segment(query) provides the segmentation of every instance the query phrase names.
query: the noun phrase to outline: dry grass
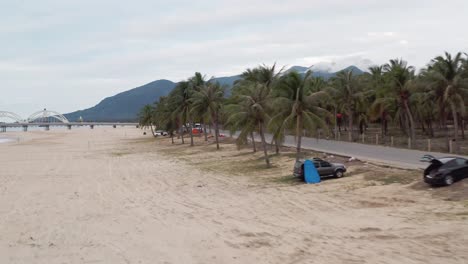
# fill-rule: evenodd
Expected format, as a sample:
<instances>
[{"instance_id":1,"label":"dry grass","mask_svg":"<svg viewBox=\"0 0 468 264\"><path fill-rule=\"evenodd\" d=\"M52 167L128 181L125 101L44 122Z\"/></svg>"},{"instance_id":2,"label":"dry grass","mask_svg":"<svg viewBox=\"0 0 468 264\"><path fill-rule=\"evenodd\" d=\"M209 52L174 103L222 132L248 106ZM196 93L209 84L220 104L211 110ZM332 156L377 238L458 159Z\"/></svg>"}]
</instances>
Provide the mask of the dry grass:
<instances>
[{"instance_id":1,"label":"dry grass","mask_svg":"<svg viewBox=\"0 0 468 264\"><path fill-rule=\"evenodd\" d=\"M292 175L292 171L296 154L294 148L282 147L280 154L270 154L275 150L269 149L271 166L267 169L263 154L258 143L256 154L249 145L239 148L234 144L234 140L230 138L221 138L220 149L218 151L212 137L206 143L203 137L194 137L194 147L190 147L190 139L186 137L185 144L181 144L179 139L175 139L175 144L172 144L170 138L162 137L157 138L150 137L129 142L128 147L112 154L118 156L128 155L136 151L145 151L149 153L157 149L166 155L185 162L207 172L233 176L247 177L251 180L266 186L275 185L295 185L303 183ZM346 191L354 191L362 188L383 186L395 184L406 186L413 190L430 192L434 198L452 201L463 201L468 199L468 188L464 187L468 185L468 181L459 182L448 188L438 188L434 189L421 181L421 172L416 170L406 170L364 163L359 161L347 162L347 157L333 156L323 157L323 153L306 151L304 157L321 157L333 162L344 163L348 169L345 179L348 179L341 188ZM332 184L339 181L326 179L327 184Z\"/></svg>"},{"instance_id":2,"label":"dry grass","mask_svg":"<svg viewBox=\"0 0 468 264\"><path fill-rule=\"evenodd\" d=\"M421 175L419 171L409 170L401 170L397 172L387 172L380 170L376 170L365 175L364 179L370 181L375 181L382 185L397 184L402 184L404 185L413 183L421 179Z\"/></svg>"}]
</instances>

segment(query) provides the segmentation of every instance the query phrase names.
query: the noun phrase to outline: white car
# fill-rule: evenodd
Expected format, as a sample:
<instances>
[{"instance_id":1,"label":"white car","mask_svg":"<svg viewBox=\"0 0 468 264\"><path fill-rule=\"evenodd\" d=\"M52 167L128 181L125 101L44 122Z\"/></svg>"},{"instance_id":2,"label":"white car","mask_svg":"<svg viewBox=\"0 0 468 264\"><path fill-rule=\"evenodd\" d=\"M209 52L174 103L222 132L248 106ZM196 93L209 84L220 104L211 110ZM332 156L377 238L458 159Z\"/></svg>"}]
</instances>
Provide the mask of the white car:
<instances>
[{"instance_id":1,"label":"white car","mask_svg":"<svg viewBox=\"0 0 468 264\"><path fill-rule=\"evenodd\" d=\"M155 133L156 136L167 136L168 134L168 132L161 130L156 130Z\"/></svg>"}]
</instances>

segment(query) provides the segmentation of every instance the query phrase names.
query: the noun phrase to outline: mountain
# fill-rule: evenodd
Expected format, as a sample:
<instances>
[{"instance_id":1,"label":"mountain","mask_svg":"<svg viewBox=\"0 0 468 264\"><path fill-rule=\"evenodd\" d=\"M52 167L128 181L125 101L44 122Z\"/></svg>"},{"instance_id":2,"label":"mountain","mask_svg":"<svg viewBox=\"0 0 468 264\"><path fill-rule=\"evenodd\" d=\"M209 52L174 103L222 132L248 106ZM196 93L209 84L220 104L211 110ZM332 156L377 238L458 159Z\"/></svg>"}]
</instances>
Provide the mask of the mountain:
<instances>
[{"instance_id":1,"label":"mountain","mask_svg":"<svg viewBox=\"0 0 468 264\"><path fill-rule=\"evenodd\" d=\"M64 115L71 121L77 121L81 116L84 121L116 122L136 121L138 113L143 106L147 104L152 104L157 101L159 97L168 95L177 84L171 81L162 79L147 84L118 94L104 99L94 107L66 114ZM230 96L232 87L235 81L241 79L240 75L234 75L236 76L220 77L211 79L210 81L217 81L222 85L226 86L226 96ZM337 72L332 72L329 68L313 70L313 76L317 77L321 77L326 80L335 76ZM296 71L301 74L305 74L309 68L301 66L293 66L284 72ZM342 70L352 70L354 74L358 75L364 72L355 66L350 66Z\"/></svg>"},{"instance_id":2,"label":"mountain","mask_svg":"<svg viewBox=\"0 0 468 264\"><path fill-rule=\"evenodd\" d=\"M306 73L309 69L308 67L298 66L294 66L290 67L287 71L286 69L285 73L289 73L290 72L295 71L299 73Z\"/></svg>"},{"instance_id":3,"label":"mountain","mask_svg":"<svg viewBox=\"0 0 468 264\"><path fill-rule=\"evenodd\" d=\"M335 72L331 71L331 69L326 69L318 68L320 69L315 69L312 67L313 74L311 74L315 77L320 77L326 80L331 79L329 78L335 77L338 72L343 71L351 70L355 75L360 75L364 73L364 71L360 70L358 67L354 66L350 66ZM295 71L301 74L305 74L309 69L309 68L301 66L293 66L284 72L287 73L293 71Z\"/></svg>"},{"instance_id":4,"label":"mountain","mask_svg":"<svg viewBox=\"0 0 468 264\"><path fill-rule=\"evenodd\" d=\"M355 66L350 66L346 68L341 71L346 71L350 70L352 71L354 75L360 75L364 73L364 71L363 71L357 67Z\"/></svg>"},{"instance_id":5,"label":"mountain","mask_svg":"<svg viewBox=\"0 0 468 264\"><path fill-rule=\"evenodd\" d=\"M219 82L222 85L226 87L227 87L225 91L225 96L227 96L227 97L231 95L231 89L230 89L234 84L234 82L240 79L241 79L240 75L234 75L236 76L222 77L214 78L209 81Z\"/></svg>"},{"instance_id":6,"label":"mountain","mask_svg":"<svg viewBox=\"0 0 468 264\"><path fill-rule=\"evenodd\" d=\"M117 121L121 122L132 121L136 121L138 113L143 106L147 104L152 104L159 99L160 96L166 96L175 87L176 83L168 80L158 80L142 86L129 90L107 98L103 100L95 106L90 108L66 114L67 119L71 121L77 121L81 116L84 121L95 121L99 122L108 121Z\"/></svg>"}]
</instances>

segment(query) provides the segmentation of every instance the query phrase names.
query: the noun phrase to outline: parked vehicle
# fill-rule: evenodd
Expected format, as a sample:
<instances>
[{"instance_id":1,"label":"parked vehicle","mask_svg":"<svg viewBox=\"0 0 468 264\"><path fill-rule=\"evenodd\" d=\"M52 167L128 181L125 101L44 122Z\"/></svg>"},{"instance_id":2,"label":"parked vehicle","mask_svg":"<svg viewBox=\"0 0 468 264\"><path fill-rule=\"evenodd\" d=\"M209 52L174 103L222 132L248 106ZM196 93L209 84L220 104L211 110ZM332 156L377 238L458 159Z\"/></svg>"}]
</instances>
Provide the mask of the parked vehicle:
<instances>
[{"instance_id":1,"label":"parked vehicle","mask_svg":"<svg viewBox=\"0 0 468 264\"><path fill-rule=\"evenodd\" d=\"M320 176L321 177L328 177L333 176L337 178L339 178L343 177L345 172L346 172L346 168L344 164L338 163L331 163L322 159L318 158L312 158L311 161L312 161ZM305 160L300 160L295 163L293 172L294 176L304 179L304 164Z\"/></svg>"},{"instance_id":2,"label":"parked vehicle","mask_svg":"<svg viewBox=\"0 0 468 264\"><path fill-rule=\"evenodd\" d=\"M155 132L155 136L167 136L168 134L168 132L161 130L156 130Z\"/></svg>"},{"instance_id":3,"label":"parked vehicle","mask_svg":"<svg viewBox=\"0 0 468 264\"><path fill-rule=\"evenodd\" d=\"M436 158L430 155L426 155L421 158L421 161L425 162L429 162L431 164L424 170L423 177L425 182L431 185L450 185L457 181L462 179L468 177L468 160L464 158L460 157L448 157Z\"/></svg>"}]
</instances>

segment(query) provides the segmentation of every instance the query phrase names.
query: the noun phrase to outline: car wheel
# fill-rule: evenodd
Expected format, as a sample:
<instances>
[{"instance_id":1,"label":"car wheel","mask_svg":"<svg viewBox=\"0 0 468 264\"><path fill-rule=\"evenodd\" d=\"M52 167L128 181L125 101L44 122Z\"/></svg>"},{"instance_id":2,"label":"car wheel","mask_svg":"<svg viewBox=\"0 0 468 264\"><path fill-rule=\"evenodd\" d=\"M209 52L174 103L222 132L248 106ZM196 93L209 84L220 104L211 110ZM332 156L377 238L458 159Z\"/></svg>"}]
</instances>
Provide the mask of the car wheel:
<instances>
[{"instance_id":1,"label":"car wheel","mask_svg":"<svg viewBox=\"0 0 468 264\"><path fill-rule=\"evenodd\" d=\"M334 175L336 178L340 178L344 176L344 174L343 170L339 170L341 169L337 170L336 170Z\"/></svg>"},{"instance_id":2,"label":"car wheel","mask_svg":"<svg viewBox=\"0 0 468 264\"><path fill-rule=\"evenodd\" d=\"M454 179L451 175L447 175L444 177L444 181L445 185L447 185L448 186L453 184L454 183Z\"/></svg>"}]
</instances>

